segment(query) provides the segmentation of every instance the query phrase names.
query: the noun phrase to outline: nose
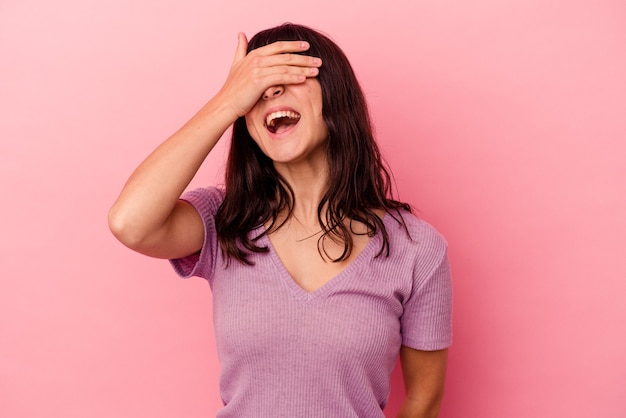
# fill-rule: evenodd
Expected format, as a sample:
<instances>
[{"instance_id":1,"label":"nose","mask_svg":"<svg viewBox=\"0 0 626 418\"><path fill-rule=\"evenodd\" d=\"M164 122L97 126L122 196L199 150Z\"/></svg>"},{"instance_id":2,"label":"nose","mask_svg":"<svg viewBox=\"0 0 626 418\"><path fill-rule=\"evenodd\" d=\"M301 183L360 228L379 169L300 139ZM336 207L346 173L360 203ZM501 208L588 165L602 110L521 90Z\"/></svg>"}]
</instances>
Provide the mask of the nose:
<instances>
[{"instance_id":1,"label":"nose","mask_svg":"<svg viewBox=\"0 0 626 418\"><path fill-rule=\"evenodd\" d=\"M284 91L284 86L282 85L275 85L277 86L272 86L265 90L265 91L262 96L263 101L264 100L269 100L276 97L281 96Z\"/></svg>"}]
</instances>

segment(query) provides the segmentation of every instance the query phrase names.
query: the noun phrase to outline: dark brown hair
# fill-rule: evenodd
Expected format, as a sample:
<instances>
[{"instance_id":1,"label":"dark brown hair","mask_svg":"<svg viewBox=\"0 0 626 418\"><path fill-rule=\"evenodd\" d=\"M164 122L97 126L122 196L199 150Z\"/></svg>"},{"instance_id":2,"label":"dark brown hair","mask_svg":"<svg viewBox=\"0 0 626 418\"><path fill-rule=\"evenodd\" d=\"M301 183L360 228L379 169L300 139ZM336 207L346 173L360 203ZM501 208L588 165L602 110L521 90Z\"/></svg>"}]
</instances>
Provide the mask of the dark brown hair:
<instances>
[{"instance_id":1,"label":"dark brown hair","mask_svg":"<svg viewBox=\"0 0 626 418\"><path fill-rule=\"evenodd\" d=\"M353 248L353 238L349 220L366 224L370 236L382 231L383 243L378 254L389 253L388 233L382 220L374 210L384 209L407 229L399 209L410 211L409 205L392 199L392 182L374 138L365 98L349 62L342 50L327 37L308 27L292 24L285 24L258 33L249 42L248 51L279 41L302 40L309 42L310 48L301 54L320 57L323 63L317 78L322 89L322 110L329 134L326 145L329 168L328 188L318 207L318 220L324 231L318 242L318 249L329 259L323 245L326 236L344 243L344 252L335 261L340 261L349 257ZM283 226L277 223L278 215L285 212L291 217L295 197L292 189L274 168L273 163L259 148L248 133L244 116L234 123L225 177L225 198L216 215L216 228L223 255L229 260L233 258L250 265L249 252L267 252L269 248L256 245L259 237ZM269 222L271 226L261 236L249 237L249 231Z\"/></svg>"}]
</instances>

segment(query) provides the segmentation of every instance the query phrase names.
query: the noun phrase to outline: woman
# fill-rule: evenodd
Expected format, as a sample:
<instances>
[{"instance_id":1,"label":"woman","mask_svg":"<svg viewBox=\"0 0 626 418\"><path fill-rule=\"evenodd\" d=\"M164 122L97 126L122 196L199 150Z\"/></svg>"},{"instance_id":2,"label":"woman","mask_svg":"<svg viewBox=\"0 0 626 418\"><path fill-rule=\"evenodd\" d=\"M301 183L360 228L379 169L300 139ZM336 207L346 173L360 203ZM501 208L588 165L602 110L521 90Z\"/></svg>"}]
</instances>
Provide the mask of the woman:
<instances>
[{"instance_id":1,"label":"woman","mask_svg":"<svg viewBox=\"0 0 626 418\"><path fill-rule=\"evenodd\" d=\"M155 150L134 172L108 215L111 228L118 239L133 250L155 257L169 258L179 275L205 277L212 288L215 332L221 368L220 389L224 405L218 417L382 417L389 393L389 378L397 357L400 352L406 391L401 417L437 417L443 393L448 347L451 342L451 289L445 241L434 229L411 214L408 205L391 199L390 178L374 141L364 96L344 54L330 39L307 27L287 24L258 33L249 41L240 33L234 61L224 86L187 124ZM224 190L213 188L195 190L181 195L215 144L230 125L233 129Z\"/></svg>"}]
</instances>

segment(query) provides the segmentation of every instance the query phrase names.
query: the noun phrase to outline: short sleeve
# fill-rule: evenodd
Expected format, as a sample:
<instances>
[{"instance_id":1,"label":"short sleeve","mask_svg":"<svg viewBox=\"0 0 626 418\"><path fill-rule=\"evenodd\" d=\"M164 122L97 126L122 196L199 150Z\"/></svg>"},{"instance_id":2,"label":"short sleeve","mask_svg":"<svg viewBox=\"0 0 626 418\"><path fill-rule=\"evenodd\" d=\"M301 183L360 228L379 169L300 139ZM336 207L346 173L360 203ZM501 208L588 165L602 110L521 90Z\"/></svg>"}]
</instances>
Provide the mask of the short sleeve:
<instances>
[{"instance_id":1,"label":"short sleeve","mask_svg":"<svg viewBox=\"0 0 626 418\"><path fill-rule=\"evenodd\" d=\"M202 188L193 190L184 194L180 199L189 203L197 210L201 217L204 228L204 242L201 252L184 257L170 260L171 264L178 275L184 278L188 278L194 276L205 278L211 283L219 246L217 238L215 223L215 216L220 206L223 199L223 192L216 188L213 187L209 188Z\"/></svg>"},{"instance_id":2,"label":"short sleeve","mask_svg":"<svg viewBox=\"0 0 626 418\"><path fill-rule=\"evenodd\" d=\"M432 351L447 348L452 344L452 286L449 263L445 250L424 280L420 279L418 283L415 283L410 297L405 301L403 314L401 319L402 335L402 344L411 348L428 351Z\"/></svg>"}]
</instances>

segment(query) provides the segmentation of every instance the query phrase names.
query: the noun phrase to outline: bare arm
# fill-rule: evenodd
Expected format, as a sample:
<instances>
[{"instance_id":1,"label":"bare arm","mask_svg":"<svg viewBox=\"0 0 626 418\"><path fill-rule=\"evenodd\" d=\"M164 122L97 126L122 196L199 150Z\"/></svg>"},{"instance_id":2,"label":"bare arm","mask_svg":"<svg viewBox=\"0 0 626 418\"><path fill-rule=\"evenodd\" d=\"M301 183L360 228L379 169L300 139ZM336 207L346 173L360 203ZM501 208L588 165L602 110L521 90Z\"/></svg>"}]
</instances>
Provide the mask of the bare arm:
<instances>
[{"instance_id":1,"label":"bare arm","mask_svg":"<svg viewBox=\"0 0 626 418\"><path fill-rule=\"evenodd\" d=\"M178 199L193 177L208 154L234 119L218 100L212 100L206 105L183 127L148 156L132 174L109 213L109 225L114 235L124 244L132 249L151 256L163 258L178 257L190 254L201 248L203 239L203 228L201 220L193 208Z\"/></svg>"},{"instance_id":2,"label":"bare arm","mask_svg":"<svg viewBox=\"0 0 626 418\"><path fill-rule=\"evenodd\" d=\"M447 361L447 349L435 351L422 351L402 346L400 353L406 396L403 406L397 418L434 418L438 416L443 396Z\"/></svg>"},{"instance_id":3,"label":"bare arm","mask_svg":"<svg viewBox=\"0 0 626 418\"><path fill-rule=\"evenodd\" d=\"M126 246L144 254L161 258L176 258L196 252L202 247L204 233L201 220L193 207L178 200L209 153L229 126L239 117L245 115L259 99L265 90L274 85L302 83L309 77L315 77L321 63L320 59L291 53L308 49L308 44L299 41L279 42L265 46L246 54L247 42L245 35L239 33L239 40L233 64L225 84L215 97L210 101L178 131L163 143L139 165L127 182L117 200L109 211L109 226L114 235Z\"/></svg>"}]
</instances>

